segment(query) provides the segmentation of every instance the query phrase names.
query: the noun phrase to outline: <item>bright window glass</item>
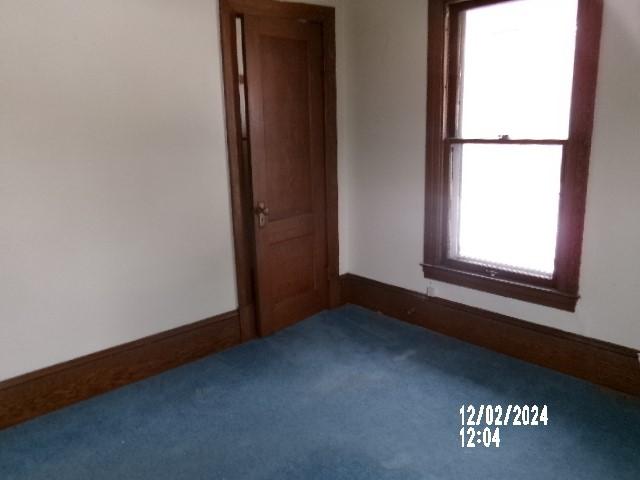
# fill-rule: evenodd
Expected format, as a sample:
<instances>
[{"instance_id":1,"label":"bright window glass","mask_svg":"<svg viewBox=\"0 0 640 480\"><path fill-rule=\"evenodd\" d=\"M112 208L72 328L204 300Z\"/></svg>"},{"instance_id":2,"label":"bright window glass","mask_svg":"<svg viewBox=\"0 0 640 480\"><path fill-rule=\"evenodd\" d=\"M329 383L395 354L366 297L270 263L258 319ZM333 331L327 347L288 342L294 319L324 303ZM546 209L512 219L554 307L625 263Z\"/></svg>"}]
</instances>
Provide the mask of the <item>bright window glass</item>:
<instances>
[{"instance_id":1,"label":"bright window glass","mask_svg":"<svg viewBox=\"0 0 640 480\"><path fill-rule=\"evenodd\" d=\"M455 148L453 167L455 196L454 210L451 220L453 257L489 266L551 278L554 271L562 157L562 147L554 145L489 145L467 144Z\"/></svg>"},{"instance_id":2,"label":"bright window glass","mask_svg":"<svg viewBox=\"0 0 640 480\"><path fill-rule=\"evenodd\" d=\"M566 139L568 135L577 21L577 0L516 0L485 7L471 9L462 14L462 46L460 122L457 135L463 138L497 138L504 135L524 139Z\"/></svg>"}]
</instances>

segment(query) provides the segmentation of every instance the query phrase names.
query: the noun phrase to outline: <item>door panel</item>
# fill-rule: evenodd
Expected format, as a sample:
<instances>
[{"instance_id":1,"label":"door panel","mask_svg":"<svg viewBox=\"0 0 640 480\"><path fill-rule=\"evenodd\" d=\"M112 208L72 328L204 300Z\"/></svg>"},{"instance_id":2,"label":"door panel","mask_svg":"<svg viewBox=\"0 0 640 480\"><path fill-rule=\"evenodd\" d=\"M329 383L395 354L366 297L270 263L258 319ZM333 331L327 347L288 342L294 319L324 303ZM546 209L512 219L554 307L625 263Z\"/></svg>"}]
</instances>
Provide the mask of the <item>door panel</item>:
<instances>
[{"instance_id":1,"label":"door panel","mask_svg":"<svg viewBox=\"0 0 640 480\"><path fill-rule=\"evenodd\" d=\"M286 219L296 215L313 211L310 156L310 124L308 107L309 101L309 90L305 86L309 85L307 42L263 35L261 39L262 57L262 79L270 82L270 88L263 89L264 121L266 125L264 144L267 159L278 159L278 168L267 168L267 197L269 198L270 220Z\"/></svg>"},{"instance_id":2,"label":"door panel","mask_svg":"<svg viewBox=\"0 0 640 480\"><path fill-rule=\"evenodd\" d=\"M251 155L253 197L256 207L261 201L268 209L265 225L255 220L256 260L259 330L265 335L303 319L328 307L328 296L324 114L323 41L321 24L289 19L247 15L245 21L246 69L249 114L248 121Z\"/></svg>"}]
</instances>

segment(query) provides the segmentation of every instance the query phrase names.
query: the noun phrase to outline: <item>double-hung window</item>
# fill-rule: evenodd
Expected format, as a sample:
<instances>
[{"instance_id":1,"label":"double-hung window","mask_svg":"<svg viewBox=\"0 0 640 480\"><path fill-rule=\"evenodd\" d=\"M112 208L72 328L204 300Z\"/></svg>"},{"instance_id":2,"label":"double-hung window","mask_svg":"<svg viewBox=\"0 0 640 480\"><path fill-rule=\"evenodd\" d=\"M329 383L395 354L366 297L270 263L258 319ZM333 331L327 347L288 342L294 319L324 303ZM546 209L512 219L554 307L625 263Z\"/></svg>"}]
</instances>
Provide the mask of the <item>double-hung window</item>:
<instances>
[{"instance_id":1,"label":"double-hung window","mask_svg":"<svg viewBox=\"0 0 640 480\"><path fill-rule=\"evenodd\" d=\"M434 279L567 310L574 310L578 296L578 284L591 135L593 122L602 11L602 0L433 0L429 2L429 18L427 170L424 274Z\"/></svg>"}]
</instances>

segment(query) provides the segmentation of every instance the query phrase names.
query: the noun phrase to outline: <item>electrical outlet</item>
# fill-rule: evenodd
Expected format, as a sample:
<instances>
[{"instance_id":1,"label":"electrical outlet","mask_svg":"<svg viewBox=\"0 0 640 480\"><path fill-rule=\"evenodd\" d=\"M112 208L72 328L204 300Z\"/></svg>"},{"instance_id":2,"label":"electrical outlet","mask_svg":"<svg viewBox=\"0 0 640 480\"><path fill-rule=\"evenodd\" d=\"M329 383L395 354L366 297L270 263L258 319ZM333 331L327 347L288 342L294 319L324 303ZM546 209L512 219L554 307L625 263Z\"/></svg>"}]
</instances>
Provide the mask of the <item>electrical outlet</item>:
<instances>
[{"instance_id":1,"label":"electrical outlet","mask_svg":"<svg viewBox=\"0 0 640 480\"><path fill-rule=\"evenodd\" d=\"M426 289L426 296L429 297L435 297L435 292L436 294L435 287L431 285L428 285ZM640 357L640 352L639 355Z\"/></svg>"}]
</instances>

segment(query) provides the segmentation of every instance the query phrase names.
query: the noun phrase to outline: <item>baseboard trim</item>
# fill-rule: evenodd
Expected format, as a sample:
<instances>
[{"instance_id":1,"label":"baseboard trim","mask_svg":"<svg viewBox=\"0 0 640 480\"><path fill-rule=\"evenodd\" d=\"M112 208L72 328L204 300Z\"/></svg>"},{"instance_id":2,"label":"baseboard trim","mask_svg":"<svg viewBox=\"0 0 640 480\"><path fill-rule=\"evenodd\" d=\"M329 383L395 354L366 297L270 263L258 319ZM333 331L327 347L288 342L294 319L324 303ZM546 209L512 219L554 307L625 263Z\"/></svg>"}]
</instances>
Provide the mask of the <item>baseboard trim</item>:
<instances>
[{"instance_id":1,"label":"baseboard trim","mask_svg":"<svg viewBox=\"0 0 640 480\"><path fill-rule=\"evenodd\" d=\"M118 346L4 381L0 383L0 429L14 425L72 404L154 375L240 343L241 339L239 313L234 311Z\"/></svg>"},{"instance_id":2,"label":"baseboard trim","mask_svg":"<svg viewBox=\"0 0 640 480\"><path fill-rule=\"evenodd\" d=\"M346 274L341 277L342 302L358 305L431 330L449 336L601 385L631 395L640 396L640 369L637 352L632 349L538 325L514 318L438 298L434 298L415 292L351 274Z\"/></svg>"}]
</instances>

